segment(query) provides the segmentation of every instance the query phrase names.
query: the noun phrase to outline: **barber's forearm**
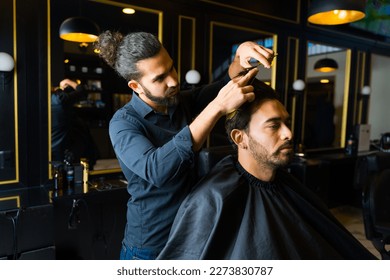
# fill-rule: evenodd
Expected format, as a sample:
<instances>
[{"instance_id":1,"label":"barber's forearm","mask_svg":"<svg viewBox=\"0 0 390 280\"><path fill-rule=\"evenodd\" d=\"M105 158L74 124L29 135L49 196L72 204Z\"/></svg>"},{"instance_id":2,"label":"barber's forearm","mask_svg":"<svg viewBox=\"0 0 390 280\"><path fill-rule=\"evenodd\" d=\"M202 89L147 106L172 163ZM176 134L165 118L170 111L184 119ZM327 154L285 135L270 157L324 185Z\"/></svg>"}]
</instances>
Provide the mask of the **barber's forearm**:
<instances>
[{"instance_id":1,"label":"barber's forearm","mask_svg":"<svg viewBox=\"0 0 390 280\"><path fill-rule=\"evenodd\" d=\"M219 103L213 101L213 102L209 103L207 107L201 112L189 126L190 131L192 136L193 146L193 151L197 151L201 149L208 136L214 127L217 122L224 114L222 108L217 104Z\"/></svg>"}]
</instances>

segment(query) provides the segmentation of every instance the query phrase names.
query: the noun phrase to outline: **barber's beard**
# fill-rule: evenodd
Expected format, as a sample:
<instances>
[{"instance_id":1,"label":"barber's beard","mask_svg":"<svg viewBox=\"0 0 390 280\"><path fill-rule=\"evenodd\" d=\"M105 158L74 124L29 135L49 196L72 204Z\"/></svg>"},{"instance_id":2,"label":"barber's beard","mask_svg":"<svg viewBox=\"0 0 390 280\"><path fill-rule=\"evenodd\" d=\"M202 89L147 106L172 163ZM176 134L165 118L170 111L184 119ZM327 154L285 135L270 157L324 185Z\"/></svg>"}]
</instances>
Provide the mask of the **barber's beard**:
<instances>
[{"instance_id":1,"label":"barber's beard","mask_svg":"<svg viewBox=\"0 0 390 280\"><path fill-rule=\"evenodd\" d=\"M173 87L166 89L168 90L164 93L164 97L159 97L152 95L152 94L146 87L142 85L142 88L143 86L145 96L152 101L157 105L161 106L165 106L169 107L178 104L178 94L177 89L176 87L172 88Z\"/></svg>"},{"instance_id":2,"label":"barber's beard","mask_svg":"<svg viewBox=\"0 0 390 280\"><path fill-rule=\"evenodd\" d=\"M285 166L289 163L292 157L292 151L288 151L283 148L291 146L291 141L288 141L281 145L275 152L271 153L261 144L254 139L248 135L249 139L248 148L253 157L259 165L260 165L274 169Z\"/></svg>"}]
</instances>

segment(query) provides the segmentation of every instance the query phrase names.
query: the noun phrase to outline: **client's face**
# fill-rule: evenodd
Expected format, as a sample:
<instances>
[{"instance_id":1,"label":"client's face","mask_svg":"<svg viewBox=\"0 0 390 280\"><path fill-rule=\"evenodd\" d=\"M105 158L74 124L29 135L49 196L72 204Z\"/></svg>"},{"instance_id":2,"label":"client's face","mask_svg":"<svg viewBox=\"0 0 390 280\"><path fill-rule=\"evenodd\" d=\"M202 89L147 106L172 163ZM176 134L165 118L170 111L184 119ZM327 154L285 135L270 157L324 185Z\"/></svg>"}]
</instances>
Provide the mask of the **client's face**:
<instances>
[{"instance_id":1,"label":"client's face","mask_svg":"<svg viewBox=\"0 0 390 280\"><path fill-rule=\"evenodd\" d=\"M289 115L282 104L276 100L267 100L259 106L259 108L252 114L247 135L247 142L249 151L258 164L268 166L272 168L276 168L288 164L293 154L292 141L292 133L289 127Z\"/></svg>"}]
</instances>

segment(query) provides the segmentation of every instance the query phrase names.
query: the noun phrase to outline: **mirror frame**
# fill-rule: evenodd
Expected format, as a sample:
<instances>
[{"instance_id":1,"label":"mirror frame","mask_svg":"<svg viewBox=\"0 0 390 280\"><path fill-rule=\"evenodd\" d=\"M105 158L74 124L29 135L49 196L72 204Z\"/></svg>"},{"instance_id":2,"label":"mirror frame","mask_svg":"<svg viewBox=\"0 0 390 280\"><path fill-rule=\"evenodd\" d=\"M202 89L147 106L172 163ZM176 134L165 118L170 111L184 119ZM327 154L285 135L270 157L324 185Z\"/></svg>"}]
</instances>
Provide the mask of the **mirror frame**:
<instances>
[{"instance_id":1,"label":"mirror frame","mask_svg":"<svg viewBox=\"0 0 390 280\"><path fill-rule=\"evenodd\" d=\"M357 68L361 71L357 71L357 78L355 87L354 100L355 107L353 113L353 118L354 124L366 124L368 116L367 113L368 103L368 99L362 98L360 95L360 91L364 86L369 84L369 79L368 77L371 73L367 74L367 64L368 66L367 57L367 53L363 51L358 51L357 54L358 59Z\"/></svg>"},{"instance_id":2,"label":"mirror frame","mask_svg":"<svg viewBox=\"0 0 390 280\"><path fill-rule=\"evenodd\" d=\"M292 86L294 81L298 79L299 53L299 46L300 42L299 38L293 37L288 37L287 50L287 55L286 59L287 63L287 67L285 73L285 79L287 86L285 86L284 99L284 104L291 117L291 130L293 134L295 134L296 114L297 99L295 94L293 92Z\"/></svg>"},{"instance_id":3,"label":"mirror frame","mask_svg":"<svg viewBox=\"0 0 390 280\"><path fill-rule=\"evenodd\" d=\"M344 79L343 92L343 101L341 117L340 128L340 145L336 146L323 148L307 149L308 152L312 151L340 149L345 147L346 135L347 128L348 108L348 104L350 84L351 59L352 52L350 48L340 46L344 49L346 58L345 61ZM303 113L301 126L302 127L301 134L301 144L304 144L305 123L306 115L307 88L307 85L304 92ZM330 44L313 40L308 40L306 43L306 48L309 43L331 46L340 47ZM308 79L308 63L309 61L308 56L308 52L306 49L306 69L305 80L306 86Z\"/></svg>"},{"instance_id":4,"label":"mirror frame","mask_svg":"<svg viewBox=\"0 0 390 280\"><path fill-rule=\"evenodd\" d=\"M12 40L13 44L13 52L12 56L15 61L13 72L14 96L13 94L14 100L14 104L13 108L14 112L14 157L15 165L14 163L15 172L15 176L16 177L0 181L0 185L7 184L15 183L19 183L19 153L18 118L18 91L17 56L17 29L16 4L16 0L11 0L12 4L12 32L13 36Z\"/></svg>"},{"instance_id":5,"label":"mirror frame","mask_svg":"<svg viewBox=\"0 0 390 280\"><path fill-rule=\"evenodd\" d=\"M186 57L190 57L189 68L188 70L196 69L196 18L184 15L179 15L178 22L178 33L177 56L177 69L178 79L180 84L184 84L185 80L185 75L184 70L185 66ZM185 45L186 41L184 38L190 38L188 45L190 45L190 48L184 48L181 46ZM185 23L185 22L187 22L187 27Z\"/></svg>"},{"instance_id":6,"label":"mirror frame","mask_svg":"<svg viewBox=\"0 0 390 280\"><path fill-rule=\"evenodd\" d=\"M277 34L272 33L248 27L230 24L222 22L216 21L210 21L209 40L209 82L213 81L213 45L214 27L219 27L228 28L236 30L256 33L262 35L267 35L273 37L273 51L277 54L277 43L278 45L277 38L278 40ZM275 89L276 81L277 57L274 59L274 63L271 69L271 87Z\"/></svg>"},{"instance_id":7,"label":"mirror frame","mask_svg":"<svg viewBox=\"0 0 390 280\"><path fill-rule=\"evenodd\" d=\"M51 80L51 32L50 28L51 24L51 12L50 5L52 0L47 0L47 24L48 60L48 86L47 84L48 92L48 157L49 161L48 168L49 179L52 179L52 167L50 163L52 158L51 143L51 89L52 87ZM126 7L133 8L138 11L156 14L158 18L158 38L162 44L163 42L163 11L149 8L142 7L130 4L120 2L105 0L88 0L89 2L93 2L120 7ZM110 168L112 169L92 170L89 171L89 175L100 175L105 174L118 173L122 172L121 168Z\"/></svg>"}]
</instances>

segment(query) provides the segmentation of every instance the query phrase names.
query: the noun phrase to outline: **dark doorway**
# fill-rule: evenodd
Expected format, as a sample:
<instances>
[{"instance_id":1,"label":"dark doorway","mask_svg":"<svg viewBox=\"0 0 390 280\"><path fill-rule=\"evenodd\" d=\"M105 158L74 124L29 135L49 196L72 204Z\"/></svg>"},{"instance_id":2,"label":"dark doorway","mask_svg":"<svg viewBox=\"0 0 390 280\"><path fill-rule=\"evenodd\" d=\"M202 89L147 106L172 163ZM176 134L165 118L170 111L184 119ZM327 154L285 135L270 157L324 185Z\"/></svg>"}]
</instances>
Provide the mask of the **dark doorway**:
<instances>
[{"instance_id":1,"label":"dark doorway","mask_svg":"<svg viewBox=\"0 0 390 280\"><path fill-rule=\"evenodd\" d=\"M334 80L331 78L327 78L327 83L322 82L318 79L309 81L307 87L305 121L304 144L307 149L311 149L332 147L335 139L335 132L334 115L335 111L334 104Z\"/></svg>"}]
</instances>

